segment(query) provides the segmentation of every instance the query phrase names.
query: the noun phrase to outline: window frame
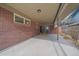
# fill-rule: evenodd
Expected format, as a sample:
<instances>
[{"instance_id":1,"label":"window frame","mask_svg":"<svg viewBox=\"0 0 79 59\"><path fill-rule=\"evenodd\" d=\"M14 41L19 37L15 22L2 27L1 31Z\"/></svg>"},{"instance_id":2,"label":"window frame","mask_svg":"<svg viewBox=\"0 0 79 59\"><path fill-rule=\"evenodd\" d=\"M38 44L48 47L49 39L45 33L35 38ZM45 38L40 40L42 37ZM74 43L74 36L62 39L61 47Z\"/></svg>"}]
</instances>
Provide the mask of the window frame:
<instances>
[{"instance_id":1,"label":"window frame","mask_svg":"<svg viewBox=\"0 0 79 59\"><path fill-rule=\"evenodd\" d=\"M22 16L18 14L14 13L14 17L13 22L15 23L22 24L26 24L25 21L27 20L29 23L26 25L31 24L31 20ZM16 16L20 18L23 18L23 23L18 22L17 23L15 18Z\"/></svg>"}]
</instances>

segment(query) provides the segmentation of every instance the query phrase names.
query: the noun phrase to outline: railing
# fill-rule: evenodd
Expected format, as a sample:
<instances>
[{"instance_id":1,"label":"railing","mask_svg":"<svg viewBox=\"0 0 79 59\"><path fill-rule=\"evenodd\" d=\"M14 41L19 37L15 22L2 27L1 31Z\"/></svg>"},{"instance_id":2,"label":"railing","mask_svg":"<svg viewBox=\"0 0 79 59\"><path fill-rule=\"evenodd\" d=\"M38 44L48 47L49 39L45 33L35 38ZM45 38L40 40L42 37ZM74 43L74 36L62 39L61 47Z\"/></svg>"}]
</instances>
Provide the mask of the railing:
<instances>
[{"instance_id":1,"label":"railing","mask_svg":"<svg viewBox=\"0 0 79 59\"><path fill-rule=\"evenodd\" d=\"M63 28L63 30L65 34L70 35L72 38L75 44L75 45L77 44L77 45L79 45L78 39L79 40L79 25L72 25L67 27L67 28ZM66 32L65 30L67 30ZM78 44L77 43L78 43Z\"/></svg>"}]
</instances>

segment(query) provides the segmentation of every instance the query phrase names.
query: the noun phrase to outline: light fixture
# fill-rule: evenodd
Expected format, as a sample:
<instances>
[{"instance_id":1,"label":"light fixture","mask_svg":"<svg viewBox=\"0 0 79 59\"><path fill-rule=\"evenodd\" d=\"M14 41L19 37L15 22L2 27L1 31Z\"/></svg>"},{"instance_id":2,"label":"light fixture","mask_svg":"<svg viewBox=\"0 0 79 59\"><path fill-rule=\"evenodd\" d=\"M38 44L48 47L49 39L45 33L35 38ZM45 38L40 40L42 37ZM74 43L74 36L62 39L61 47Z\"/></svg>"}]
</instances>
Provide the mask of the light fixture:
<instances>
[{"instance_id":1,"label":"light fixture","mask_svg":"<svg viewBox=\"0 0 79 59\"><path fill-rule=\"evenodd\" d=\"M37 9L37 13L41 13L41 9Z\"/></svg>"}]
</instances>

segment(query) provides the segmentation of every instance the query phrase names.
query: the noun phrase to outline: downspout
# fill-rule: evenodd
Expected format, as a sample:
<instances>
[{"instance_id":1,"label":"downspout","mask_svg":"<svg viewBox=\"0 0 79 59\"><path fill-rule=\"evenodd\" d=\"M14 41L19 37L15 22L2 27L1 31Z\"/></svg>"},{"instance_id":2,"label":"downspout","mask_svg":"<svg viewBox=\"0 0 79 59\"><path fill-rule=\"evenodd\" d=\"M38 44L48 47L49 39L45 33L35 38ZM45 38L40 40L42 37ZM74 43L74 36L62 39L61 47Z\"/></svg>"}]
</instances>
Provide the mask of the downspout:
<instances>
[{"instance_id":1,"label":"downspout","mask_svg":"<svg viewBox=\"0 0 79 59\"><path fill-rule=\"evenodd\" d=\"M53 27L54 29L55 22L57 18L61 8L62 4L63 3L60 3L56 13L55 17L53 21Z\"/></svg>"}]
</instances>

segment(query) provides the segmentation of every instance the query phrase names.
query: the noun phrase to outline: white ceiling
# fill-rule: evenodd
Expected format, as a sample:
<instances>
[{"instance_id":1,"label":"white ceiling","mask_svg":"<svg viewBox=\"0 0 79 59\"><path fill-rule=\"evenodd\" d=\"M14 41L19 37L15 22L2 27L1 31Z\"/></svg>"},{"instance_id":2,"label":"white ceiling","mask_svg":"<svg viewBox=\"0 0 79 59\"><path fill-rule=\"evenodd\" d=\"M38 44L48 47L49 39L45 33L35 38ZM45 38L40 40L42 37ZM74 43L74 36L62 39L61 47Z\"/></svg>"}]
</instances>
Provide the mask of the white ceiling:
<instances>
[{"instance_id":1,"label":"white ceiling","mask_svg":"<svg viewBox=\"0 0 79 59\"><path fill-rule=\"evenodd\" d=\"M56 14L59 4L55 3L13 3L15 4L11 3L6 5L10 6L23 13L28 17L26 18L29 18L33 21L37 21L41 23L47 23L45 24L50 23L53 21L53 20ZM41 13L37 13L38 8L39 9L41 9Z\"/></svg>"}]
</instances>

